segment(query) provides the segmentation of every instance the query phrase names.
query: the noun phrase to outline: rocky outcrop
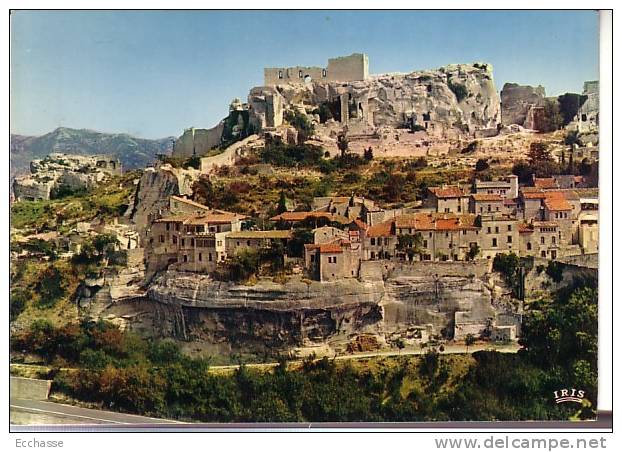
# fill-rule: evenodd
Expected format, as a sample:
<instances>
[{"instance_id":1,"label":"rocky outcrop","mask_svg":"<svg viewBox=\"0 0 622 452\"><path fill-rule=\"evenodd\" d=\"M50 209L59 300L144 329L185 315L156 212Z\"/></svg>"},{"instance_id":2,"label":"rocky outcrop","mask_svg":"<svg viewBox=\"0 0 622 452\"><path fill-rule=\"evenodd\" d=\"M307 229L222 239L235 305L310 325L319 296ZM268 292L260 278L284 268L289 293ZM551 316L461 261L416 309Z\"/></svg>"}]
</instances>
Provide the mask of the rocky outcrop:
<instances>
[{"instance_id":1,"label":"rocky outcrop","mask_svg":"<svg viewBox=\"0 0 622 452\"><path fill-rule=\"evenodd\" d=\"M46 200L51 198L56 190L72 191L82 189L91 189L111 176L121 174L121 164L118 159L103 155L88 156L78 155L71 155L60 153L53 153L42 159L33 160L30 165L30 175L16 177L13 186L15 199L19 201L28 200Z\"/></svg>"},{"instance_id":2,"label":"rocky outcrop","mask_svg":"<svg viewBox=\"0 0 622 452\"><path fill-rule=\"evenodd\" d=\"M503 125L508 126L514 124L531 128L526 125L526 121L530 119L530 124L533 128L533 116L539 114L534 111L534 107L543 107L545 100L545 89L541 86L534 87L526 85L519 85L515 83L506 83L501 92L501 121Z\"/></svg>"},{"instance_id":3,"label":"rocky outcrop","mask_svg":"<svg viewBox=\"0 0 622 452\"><path fill-rule=\"evenodd\" d=\"M146 229L157 215L168 207L170 195L192 195L192 185L201 172L192 168L187 169L175 168L168 164L157 166L146 168L138 184L129 214L131 220L142 238Z\"/></svg>"},{"instance_id":4,"label":"rocky outcrop","mask_svg":"<svg viewBox=\"0 0 622 452\"><path fill-rule=\"evenodd\" d=\"M253 88L248 98L251 109L251 123L266 127L276 127L282 122L282 110L296 106L304 106L307 112L317 109L329 111L333 120L368 133L379 127L401 127L416 124L430 131L454 130L464 133L473 133L477 130L495 128L500 120L500 106L493 79L491 65L474 63L445 66L436 70L414 72L407 74L387 74L371 76L366 80L345 82L329 82L315 81L305 84L287 84L270 87Z\"/></svg>"}]
</instances>

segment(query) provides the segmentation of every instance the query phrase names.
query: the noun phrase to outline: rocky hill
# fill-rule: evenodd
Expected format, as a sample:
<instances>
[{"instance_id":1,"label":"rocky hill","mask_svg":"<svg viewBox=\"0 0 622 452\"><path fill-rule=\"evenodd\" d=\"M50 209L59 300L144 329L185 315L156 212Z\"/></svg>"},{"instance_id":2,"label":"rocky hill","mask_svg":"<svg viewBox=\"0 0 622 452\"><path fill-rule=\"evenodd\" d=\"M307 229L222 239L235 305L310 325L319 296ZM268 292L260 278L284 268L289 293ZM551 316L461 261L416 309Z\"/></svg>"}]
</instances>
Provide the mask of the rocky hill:
<instances>
[{"instance_id":1,"label":"rocky hill","mask_svg":"<svg viewBox=\"0 0 622 452\"><path fill-rule=\"evenodd\" d=\"M169 154L173 145L174 137L169 137L155 140L136 138L126 134L108 134L85 129L74 129L60 127L49 133L41 136L35 136L11 135L10 142L10 177L28 172L28 167L31 160L41 158L53 152L60 152L68 154L105 154L116 157L120 160L125 169L143 168L153 162L156 154Z\"/></svg>"}]
</instances>

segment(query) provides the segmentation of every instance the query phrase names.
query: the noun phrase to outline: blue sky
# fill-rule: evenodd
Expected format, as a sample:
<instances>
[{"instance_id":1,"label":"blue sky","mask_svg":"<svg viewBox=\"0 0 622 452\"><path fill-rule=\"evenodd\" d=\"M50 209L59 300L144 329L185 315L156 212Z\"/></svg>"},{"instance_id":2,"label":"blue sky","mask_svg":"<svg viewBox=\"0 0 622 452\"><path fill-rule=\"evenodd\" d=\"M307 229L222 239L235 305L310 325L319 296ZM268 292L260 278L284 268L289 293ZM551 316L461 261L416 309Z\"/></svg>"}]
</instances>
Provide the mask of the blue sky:
<instances>
[{"instance_id":1,"label":"blue sky","mask_svg":"<svg viewBox=\"0 0 622 452\"><path fill-rule=\"evenodd\" d=\"M59 126L93 129L108 132L124 132L147 138L181 135L185 127L211 127L227 114L229 103L235 96L245 100L250 88L262 84L264 66L315 65L324 67L329 57L361 52L369 54L371 73L437 68L445 64L484 61L493 64L497 91L507 82L545 86L548 96L581 91L583 81L598 79L598 15L591 11L511 12L473 11L455 12L410 11L406 12L351 11L275 12L217 12L213 11L117 12L17 11L11 19L11 132L25 134L43 134Z\"/></svg>"}]
</instances>

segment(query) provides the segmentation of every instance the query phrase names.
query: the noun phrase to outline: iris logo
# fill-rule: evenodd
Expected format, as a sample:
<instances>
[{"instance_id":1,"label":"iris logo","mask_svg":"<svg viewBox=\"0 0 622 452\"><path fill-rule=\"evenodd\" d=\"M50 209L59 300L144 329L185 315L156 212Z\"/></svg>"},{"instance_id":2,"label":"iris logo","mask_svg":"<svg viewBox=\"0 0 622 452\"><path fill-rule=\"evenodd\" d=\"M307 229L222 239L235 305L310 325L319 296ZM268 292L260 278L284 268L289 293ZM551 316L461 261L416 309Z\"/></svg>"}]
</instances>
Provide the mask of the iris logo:
<instances>
[{"instance_id":1,"label":"iris logo","mask_svg":"<svg viewBox=\"0 0 622 452\"><path fill-rule=\"evenodd\" d=\"M582 390L578 390L574 388L570 389L563 389L555 391L554 392L555 401L558 405L560 403L571 402L582 403L585 392Z\"/></svg>"}]
</instances>

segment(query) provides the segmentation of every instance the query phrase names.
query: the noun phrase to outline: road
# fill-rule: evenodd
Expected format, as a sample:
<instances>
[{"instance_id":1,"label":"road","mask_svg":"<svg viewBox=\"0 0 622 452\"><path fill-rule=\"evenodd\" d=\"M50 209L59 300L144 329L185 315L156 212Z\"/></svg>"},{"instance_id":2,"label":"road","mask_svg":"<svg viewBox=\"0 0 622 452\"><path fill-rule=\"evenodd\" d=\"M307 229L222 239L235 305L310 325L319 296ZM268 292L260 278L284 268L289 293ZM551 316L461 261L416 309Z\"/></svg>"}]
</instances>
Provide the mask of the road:
<instances>
[{"instance_id":1,"label":"road","mask_svg":"<svg viewBox=\"0 0 622 452\"><path fill-rule=\"evenodd\" d=\"M516 343L496 345L496 344L484 343L486 344L475 344L468 347L461 344L443 344L444 350L439 354L456 354L473 353L479 351L494 351L502 353L516 353L521 347ZM399 351L391 350L355 353L346 355L329 356L329 359L342 360L348 360L365 359L377 357L391 357L413 355L422 355L428 352L429 348L423 348L406 348ZM269 363L254 363L244 364L248 368L269 368L278 366L277 362ZM231 365L210 366L210 371L233 370L239 368L239 364ZM302 359L290 361L288 363L302 363ZM318 357L317 360L322 359L322 357Z\"/></svg>"},{"instance_id":2,"label":"road","mask_svg":"<svg viewBox=\"0 0 622 452\"><path fill-rule=\"evenodd\" d=\"M121 413L85 408L47 401L20 399L10 399L10 424L17 425L88 424L117 424L121 425L134 424L180 424L176 421Z\"/></svg>"}]
</instances>

